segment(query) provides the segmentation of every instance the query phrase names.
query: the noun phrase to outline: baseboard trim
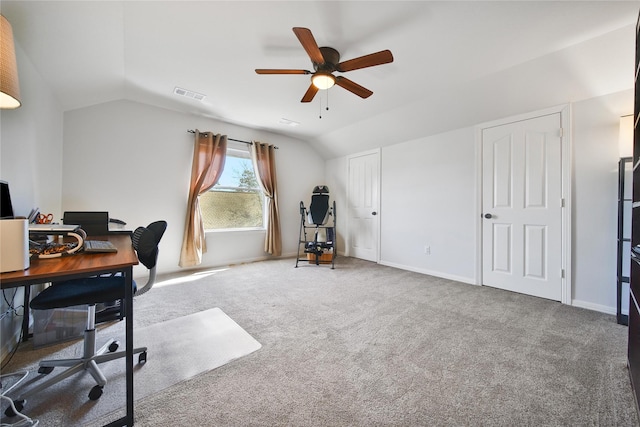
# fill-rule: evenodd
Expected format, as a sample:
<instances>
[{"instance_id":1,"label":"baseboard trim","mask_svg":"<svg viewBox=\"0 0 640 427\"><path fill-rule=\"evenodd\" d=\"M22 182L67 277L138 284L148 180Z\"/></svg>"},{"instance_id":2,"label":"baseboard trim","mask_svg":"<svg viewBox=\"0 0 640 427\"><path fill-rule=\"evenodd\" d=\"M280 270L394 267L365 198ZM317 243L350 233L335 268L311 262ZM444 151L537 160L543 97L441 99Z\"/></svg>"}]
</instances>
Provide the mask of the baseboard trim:
<instances>
[{"instance_id":1,"label":"baseboard trim","mask_svg":"<svg viewBox=\"0 0 640 427\"><path fill-rule=\"evenodd\" d=\"M381 260L379 264L391 267L423 274L455 281L472 285L476 285L475 280L471 278L453 275L431 270L423 269L385 261ZM612 307L580 300L573 299L571 303L571 306L577 307L612 315L616 316L617 312L616 307Z\"/></svg>"},{"instance_id":2,"label":"baseboard trim","mask_svg":"<svg viewBox=\"0 0 640 427\"><path fill-rule=\"evenodd\" d=\"M436 271L428 270L385 261L381 260L379 264L386 266L400 269L414 272L431 276L442 278L472 285L476 285L475 280L471 278L448 274Z\"/></svg>"},{"instance_id":3,"label":"baseboard trim","mask_svg":"<svg viewBox=\"0 0 640 427\"><path fill-rule=\"evenodd\" d=\"M587 309L600 312L607 314L613 315L617 315L617 310L615 307L611 307L599 304L592 303L590 302L573 299L571 302L571 306Z\"/></svg>"}]
</instances>

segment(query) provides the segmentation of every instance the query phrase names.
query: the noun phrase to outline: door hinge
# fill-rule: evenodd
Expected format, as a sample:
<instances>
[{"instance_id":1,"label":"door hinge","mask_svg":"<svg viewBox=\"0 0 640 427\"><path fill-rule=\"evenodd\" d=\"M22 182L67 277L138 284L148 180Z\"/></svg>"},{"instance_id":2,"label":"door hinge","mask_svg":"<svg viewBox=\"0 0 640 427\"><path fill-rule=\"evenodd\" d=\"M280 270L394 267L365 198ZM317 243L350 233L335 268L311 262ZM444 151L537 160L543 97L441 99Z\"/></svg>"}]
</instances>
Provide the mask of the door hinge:
<instances>
[{"instance_id":1,"label":"door hinge","mask_svg":"<svg viewBox=\"0 0 640 427\"><path fill-rule=\"evenodd\" d=\"M563 269L561 269L561 278L564 279L565 277L565 270Z\"/></svg>"},{"instance_id":2,"label":"door hinge","mask_svg":"<svg viewBox=\"0 0 640 427\"><path fill-rule=\"evenodd\" d=\"M560 128L559 129L559 137L562 138L564 137L564 131L562 127Z\"/></svg>"},{"instance_id":3,"label":"door hinge","mask_svg":"<svg viewBox=\"0 0 640 427\"><path fill-rule=\"evenodd\" d=\"M561 198L561 208L564 208L565 206L565 199L563 198Z\"/></svg>"}]
</instances>

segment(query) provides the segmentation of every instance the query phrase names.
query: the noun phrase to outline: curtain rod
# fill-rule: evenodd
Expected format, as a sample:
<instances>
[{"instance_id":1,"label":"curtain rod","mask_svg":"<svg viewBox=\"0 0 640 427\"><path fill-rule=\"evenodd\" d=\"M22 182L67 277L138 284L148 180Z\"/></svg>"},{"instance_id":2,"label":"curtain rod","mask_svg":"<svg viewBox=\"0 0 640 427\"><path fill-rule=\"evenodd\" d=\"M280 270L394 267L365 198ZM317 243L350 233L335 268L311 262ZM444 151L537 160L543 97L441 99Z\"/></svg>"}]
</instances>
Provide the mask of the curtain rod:
<instances>
[{"instance_id":1,"label":"curtain rod","mask_svg":"<svg viewBox=\"0 0 640 427\"><path fill-rule=\"evenodd\" d=\"M240 140L232 138L227 137L227 139L233 141L242 143L250 145L254 144L252 143L254 142ZM195 130L188 130L187 132L195 134ZM274 149L278 149L278 147L274 145ZM206 132L205 132L203 133L208 133Z\"/></svg>"}]
</instances>

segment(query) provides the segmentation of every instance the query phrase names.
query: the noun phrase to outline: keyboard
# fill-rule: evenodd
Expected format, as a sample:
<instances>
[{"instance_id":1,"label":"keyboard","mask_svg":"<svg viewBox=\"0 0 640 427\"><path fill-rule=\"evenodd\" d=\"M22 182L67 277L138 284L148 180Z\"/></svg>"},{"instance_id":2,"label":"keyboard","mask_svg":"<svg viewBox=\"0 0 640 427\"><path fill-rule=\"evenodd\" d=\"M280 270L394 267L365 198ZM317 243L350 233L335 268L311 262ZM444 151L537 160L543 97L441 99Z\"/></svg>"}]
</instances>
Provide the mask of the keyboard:
<instances>
[{"instance_id":1,"label":"keyboard","mask_svg":"<svg viewBox=\"0 0 640 427\"><path fill-rule=\"evenodd\" d=\"M100 253L117 252L117 248L109 241L89 240L85 240L84 243L84 251L92 253Z\"/></svg>"}]
</instances>

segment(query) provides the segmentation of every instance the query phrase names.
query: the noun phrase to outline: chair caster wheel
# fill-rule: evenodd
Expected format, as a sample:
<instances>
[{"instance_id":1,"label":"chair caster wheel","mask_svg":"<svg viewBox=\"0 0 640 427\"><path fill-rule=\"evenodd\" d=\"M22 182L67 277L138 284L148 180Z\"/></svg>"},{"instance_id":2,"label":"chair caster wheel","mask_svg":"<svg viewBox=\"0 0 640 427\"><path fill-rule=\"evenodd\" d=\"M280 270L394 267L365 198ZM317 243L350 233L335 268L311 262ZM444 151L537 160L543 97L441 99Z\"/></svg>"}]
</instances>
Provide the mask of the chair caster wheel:
<instances>
[{"instance_id":1,"label":"chair caster wheel","mask_svg":"<svg viewBox=\"0 0 640 427\"><path fill-rule=\"evenodd\" d=\"M95 385L91 390L88 396L90 400L97 400L102 396L103 392L103 387L98 385Z\"/></svg>"},{"instance_id":2,"label":"chair caster wheel","mask_svg":"<svg viewBox=\"0 0 640 427\"><path fill-rule=\"evenodd\" d=\"M143 364L146 363L147 359L147 352L145 351L139 354L138 362L139 364Z\"/></svg>"},{"instance_id":3,"label":"chair caster wheel","mask_svg":"<svg viewBox=\"0 0 640 427\"><path fill-rule=\"evenodd\" d=\"M18 401L13 401L13 403L15 407L18 412L21 412L24 407L24 404L27 402L24 400L16 400ZM17 415L17 414L10 405L4 412L5 416L9 417L13 417Z\"/></svg>"},{"instance_id":4,"label":"chair caster wheel","mask_svg":"<svg viewBox=\"0 0 640 427\"><path fill-rule=\"evenodd\" d=\"M51 373L54 369L54 367L41 367L38 369L38 373L40 374L44 374L47 375Z\"/></svg>"},{"instance_id":5,"label":"chair caster wheel","mask_svg":"<svg viewBox=\"0 0 640 427\"><path fill-rule=\"evenodd\" d=\"M110 344L108 348L109 352L115 352L119 347L119 343L118 341L114 341L114 342Z\"/></svg>"}]
</instances>

